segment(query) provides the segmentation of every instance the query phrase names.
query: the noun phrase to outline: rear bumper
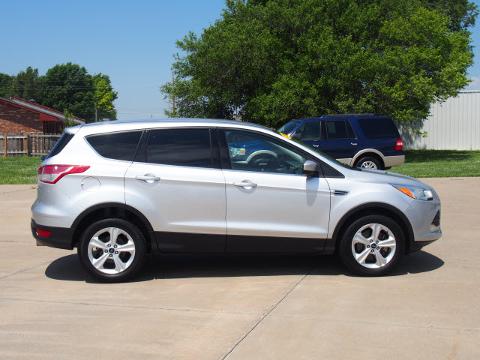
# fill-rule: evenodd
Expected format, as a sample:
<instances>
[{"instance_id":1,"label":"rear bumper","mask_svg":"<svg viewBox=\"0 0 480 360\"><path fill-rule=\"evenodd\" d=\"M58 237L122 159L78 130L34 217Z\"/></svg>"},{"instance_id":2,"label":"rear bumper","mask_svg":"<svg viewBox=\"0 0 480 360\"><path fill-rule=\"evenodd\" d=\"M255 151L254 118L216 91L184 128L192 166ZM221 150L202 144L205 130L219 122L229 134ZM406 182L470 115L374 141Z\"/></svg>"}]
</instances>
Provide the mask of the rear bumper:
<instances>
[{"instance_id":1,"label":"rear bumper","mask_svg":"<svg viewBox=\"0 0 480 360\"><path fill-rule=\"evenodd\" d=\"M31 228L32 234L36 241L37 246L46 246L70 250L73 249L73 232L71 228L53 227L45 226L37 224L33 219L31 222ZM50 234L47 236L39 236L38 230L44 230Z\"/></svg>"},{"instance_id":2,"label":"rear bumper","mask_svg":"<svg viewBox=\"0 0 480 360\"><path fill-rule=\"evenodd\" d=\"M387 168L394 166L397 166L403 164L405 161L405 155L396 155L394 156L385 156L383 160L384 162L384 166Z\"/></svg>"}]
</instances>

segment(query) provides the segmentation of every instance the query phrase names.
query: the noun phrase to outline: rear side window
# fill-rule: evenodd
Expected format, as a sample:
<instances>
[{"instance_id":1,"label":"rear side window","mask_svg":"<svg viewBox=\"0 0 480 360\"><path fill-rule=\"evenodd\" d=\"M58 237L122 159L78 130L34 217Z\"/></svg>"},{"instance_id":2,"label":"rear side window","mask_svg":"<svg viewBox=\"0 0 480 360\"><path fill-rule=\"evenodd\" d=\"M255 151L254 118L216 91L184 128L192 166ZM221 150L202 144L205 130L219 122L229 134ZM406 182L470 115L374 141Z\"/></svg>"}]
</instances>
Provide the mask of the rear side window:
<instances>
[{"instance_id":1,"label":"rear side window","mask_svg":"<svg viewBox=\"0 0 480 360\"><path fill-rule=\"evenodd\" d=\"M143 131L133 131L131 132L110 133L108 134L96 135L90 136L86 138L89 143L95 150L99 154L104 157L117 160L133 161L135 154L142 132Z\"/></svg>"},{"instance_id":2,"label":"rear side window","mask_svg":"<svg viewBox=\"0 0 480 360\"><path fill-rule=\"evenodd\" d=\"M213 168L210 132L209 129L160 129L150 131L147 143L145 157L146 162L151 163L181 166L200 167Z\"/></svg>"},{"instance_id":3,"label":"rear side window","mask_svg":"<svg viewBox=\"0 0 480 360\"><path fill-rule=\"evenodd\" d=\"M325 123L327 138L331 140L334 139L347 139L354 138L353 130L348 122L342 121L326 121Z\"/></svg>"},{"instance_id":4,"label":"rear side window","mask_svg":"<svg viewBox=\"0 0 480 360\"><path fill-rule=\"evenodd\" d=\"M46 157L47 158L53 157L61 152L74 136L74 134L64 132L62 135L59 139L55 144L49 153Z\"/></svg>"},{"instance_id":5,"label":"rear side window","mask_svg":"<svg viewBox=\"0 0 480 360\"><path fill-rule=\"evenodd\" d=\"M377 138L397 138L399 135L398 131L393 121L389 118L367 118L359 120L359 124L365 136L372 139Z\"/></svg>"}]
</instances>

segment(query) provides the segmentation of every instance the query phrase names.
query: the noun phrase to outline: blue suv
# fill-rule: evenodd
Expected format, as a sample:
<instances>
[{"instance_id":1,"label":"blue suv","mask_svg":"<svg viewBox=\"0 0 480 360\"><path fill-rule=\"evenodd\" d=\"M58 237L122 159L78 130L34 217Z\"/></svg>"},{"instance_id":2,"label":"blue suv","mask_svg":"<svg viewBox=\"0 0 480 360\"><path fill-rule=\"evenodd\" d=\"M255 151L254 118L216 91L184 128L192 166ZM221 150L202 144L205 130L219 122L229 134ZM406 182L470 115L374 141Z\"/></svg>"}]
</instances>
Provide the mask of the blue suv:
<instances>
[{"instance_id":1,"label":"blue suv","mask_svg":"<svg viewBox=\"0 0 480 360\"><path fill-rule=\"evenodd\" d=\"M289 138L294 139L323 152L350 166L371 169L384 169L404 163L405 157L403 150L403 141L399 134L398 130L391 118L385 116L370 114L347 114L345 115L328 115L312 118L291 120L279 129L280 133Z\"/></svg>"}]
</instances>

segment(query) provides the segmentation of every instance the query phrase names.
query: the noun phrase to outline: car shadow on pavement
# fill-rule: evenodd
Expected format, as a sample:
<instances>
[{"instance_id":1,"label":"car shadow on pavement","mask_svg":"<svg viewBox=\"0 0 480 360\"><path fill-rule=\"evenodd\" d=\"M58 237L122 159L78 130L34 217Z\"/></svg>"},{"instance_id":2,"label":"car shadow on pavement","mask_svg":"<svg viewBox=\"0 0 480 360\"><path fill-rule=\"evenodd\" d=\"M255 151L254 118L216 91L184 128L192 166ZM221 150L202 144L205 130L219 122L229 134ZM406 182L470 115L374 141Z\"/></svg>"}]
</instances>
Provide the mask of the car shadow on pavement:
<instances>
[{"instance_id":1,"label":"car shadow on pavement","mask_svg":"<svg viewBox=\"0 0 480 360\"><path fill-rule=\"evenodd\" d=\"M271 276L288 275L342 275L351 276L340 263L336 256L288 255L244 255L240 256L226 255L154 255L149 258L145 267L141 274L131 281L135 282L159 279L190 278L219 277ZM45 269L45 275L52 279L68 281L76 281L97 282L88 275L82 267L77 256L73 254L56 259ZM433 271L445 263L439 258L427 252L420 251L403 258L403 260L389 276L395 276Z\"/></svg>"}]
</instances>

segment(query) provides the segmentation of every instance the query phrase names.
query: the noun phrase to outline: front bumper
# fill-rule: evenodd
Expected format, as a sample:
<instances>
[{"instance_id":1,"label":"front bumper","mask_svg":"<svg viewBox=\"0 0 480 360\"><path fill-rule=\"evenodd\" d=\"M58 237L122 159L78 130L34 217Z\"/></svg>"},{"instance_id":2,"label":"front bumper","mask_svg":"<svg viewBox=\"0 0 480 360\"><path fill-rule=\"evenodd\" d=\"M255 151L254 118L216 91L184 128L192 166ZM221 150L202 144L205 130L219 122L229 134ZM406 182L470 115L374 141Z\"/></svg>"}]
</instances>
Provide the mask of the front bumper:
<instances>
[{"instance_id":1,"label":"front bumper","mask_svg":"<svg viewBox=\"0 0 480 360\"><path fill-rule=\"evenodd\" d=\"M73 249L73 232L70 228L54 227L45 226L37 224L32 218L31 223L31 228L32 234L36 241L37 246L46 246L70 250ZM48 236L45 236L45 232L49 234Z\"/></svg>"},{"instance_id":2,"label":"front bumper","mask_svg":"<svg viewBox=\"0 0 480 360\"><path fill-rule=\"evenodd\" d=\"M438 199L431 201L425 201L415 200L412 204L405 212L412 226L413 233L413 237L409 247L410 252L418 250L427 245L441 238L442 234L440 226L440 207L441 209L440 201Z\"/></svg>"}]
</instances>

